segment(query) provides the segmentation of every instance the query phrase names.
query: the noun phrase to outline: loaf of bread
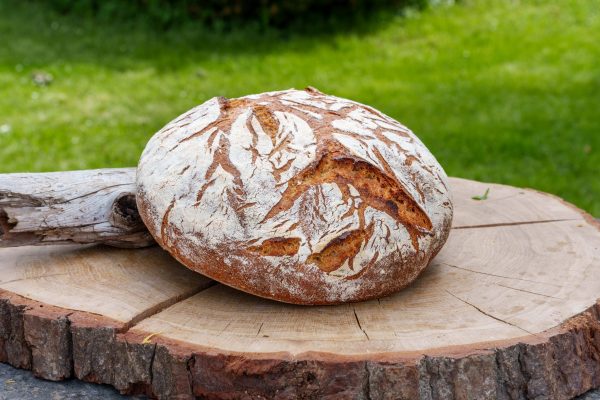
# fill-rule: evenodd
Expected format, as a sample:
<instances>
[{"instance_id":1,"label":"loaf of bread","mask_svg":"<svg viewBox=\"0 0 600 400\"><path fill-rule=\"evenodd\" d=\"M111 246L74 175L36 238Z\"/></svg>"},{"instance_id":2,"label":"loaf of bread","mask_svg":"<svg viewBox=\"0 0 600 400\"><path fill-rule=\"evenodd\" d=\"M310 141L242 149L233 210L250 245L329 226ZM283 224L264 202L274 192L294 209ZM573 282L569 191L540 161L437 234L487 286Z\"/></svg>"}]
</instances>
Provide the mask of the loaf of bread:
<instances>
[{"instance_id":1,"label":"loaf of bread","mask_svg":"<svg viewBox=\"0 0 600 400\"><path fill-rule=\"evenodd\" d=\"M214 98L178 117L153 136L142 154L137 173L137 203L143 220L158 243L186 266L227 285L259 296L296 304L332 304L381 297L403 288L415 279L445 243L451 226L452 208L446 175L431 153L409 129L373 108L308 88L265 93L233 99Z\"/></svg>"}]
</instances>

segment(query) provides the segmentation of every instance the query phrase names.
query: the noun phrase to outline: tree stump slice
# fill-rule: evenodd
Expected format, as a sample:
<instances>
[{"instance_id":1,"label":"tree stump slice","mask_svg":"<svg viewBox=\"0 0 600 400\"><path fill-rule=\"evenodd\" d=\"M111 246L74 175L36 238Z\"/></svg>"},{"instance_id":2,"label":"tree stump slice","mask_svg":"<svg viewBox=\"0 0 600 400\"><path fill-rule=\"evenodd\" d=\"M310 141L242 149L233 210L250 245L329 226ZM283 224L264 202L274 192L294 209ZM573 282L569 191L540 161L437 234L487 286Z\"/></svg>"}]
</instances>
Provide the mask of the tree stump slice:
<instances>
[{"instance_id":1,"label":"tree stump slice","mask_svg":"<svg viewBox=\"0 0 600 400\"><path fill-rule=\"evenodd\" d=\"M0 249L0 361L31 370L47 379L77 378L112 385L124 393L142 393L163 399L264 399L328 398L361 399L568 399L600 385L600 225L585 213L551 195L529 190L452 178L451 183L455 206L455 217L449 241L418 280L398 294L372 301L336 306L296 306L258 298L224 286L185 269L158 248L118 249L105 246L73 245ZM471 199L490 188L488 200L478 201Z\"/></svg>"}]
</instances>

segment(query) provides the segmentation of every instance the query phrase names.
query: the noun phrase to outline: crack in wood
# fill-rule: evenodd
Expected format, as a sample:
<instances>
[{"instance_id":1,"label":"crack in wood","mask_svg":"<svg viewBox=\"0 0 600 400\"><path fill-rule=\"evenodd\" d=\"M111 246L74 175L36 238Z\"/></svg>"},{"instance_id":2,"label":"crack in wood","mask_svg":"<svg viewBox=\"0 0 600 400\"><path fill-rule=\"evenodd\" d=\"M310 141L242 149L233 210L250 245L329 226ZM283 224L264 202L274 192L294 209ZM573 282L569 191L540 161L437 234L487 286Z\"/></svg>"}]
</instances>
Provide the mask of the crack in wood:
<instances>
[{"instance_id":1,"label":"crack in wood","mask_svg":"<svg viewBox=\"0 0 600 400\"><path fill-rule=\"evenodd\" d=\"M372 400L371 392L370 388L371 382L371 371L370 371L368 362L364 362L365 373L364 386L364 392L366 400Z\"/></svg>"},{"instance_id":2,"label":"crack in wood","mask_svg":"<svg viewBox=\"0 0 600 400\"><path fill-rule=\"evenodd\" d=\"M510 322L504 320L491 314L486 312L477 306L459 297L446 289L445 291L450 295L456 299L468 305L476 310L480 313L499 322L500 322L526 332L526 333L537 337L538 335Z\"/></svg>"},{"instance_id":3,"label":"crack in wood","mask_svg":"<svg viewBox=\"0 0 600 400\"><path fill-rule=\"evenodd\" d=\"M261 322L260 326L256 334L257 338L262 330L264 323L265 322Z\"/></svg>"},{"instance_id":4,"label":"crack in wood","mask_svg":"<svg viewBox=\"0 0 600 400\"><path fill-rule=\"evenodd\" d=\"M231 325L232 321L228 321L224 328L218 333L220 334L224 334L222 333L226 332L230 325Z\"/></svg>"},{"instance_id":5,"label":"crack in wood","mask_svg":"<svg viewBox=\"0 0 600 400\"><path fill-rule=\"evenodd\" d=\"M353 308L353 313L357 324L359 328L363 333L368 341L370 340L370 339L365 329L363 329L358 316L354 307Z\"/></svg>"},{"instance_id":6,"label":"crack in wood","mask_svg":"<svg viewBox=\"0 0 600 400\"><path fill-rule=\"evenodd\" d=\"M449 267L454 268L473 273L478 274L507 279L534 283L557 287L559 288L563 286L546 282L542 282L528 279L513 277L501 275L480 271L474 270L467 268L454 265L442 262L438 265L443 265Z\"/></svg>"},{"instance_id":7,"label":"crack in wood","mask_svg":"<svg viewBox=\"0 0 600 400\"><path fill-rule=\"evenodd\" d=\"M5 235L9 235L11 230L15 227L16 223L12 221L11 220L7 213L5 209L1 208L0 209L0 240L4 238Z\"/></svg>"},{"instance_id":8,"label":"crack in wood","mask_svg":"<svg viewBox=\"0 0 600 400\"><path fill-rule=\"evenodd\" d=\"M0 204L6 207L21 206L36 207L40 207L49 205L46 201L46 199L42 197L39 198L35 196L23 193L14 192L4 189L0 189ZM41 197L46 192L40 192Z\"/></svg>"},{"instance_id":9,"label":"crack in wood","mask_svg":"<svg viewBox=\"0 0 600 400\"><path fill-rule=\"evenodd\" d=\"M498 283L494 283L495 285L514 290L522 292L540 296L559 300L563 300L565 299L561 298L536 292L518 288L516 288Z\"/></svg>"},{"instance_id":10,"label":"crack in wood","mask_svg":"<svg viewBox=\"0 0 600 400\"><path fill-rule=\"evenodd\" d=\"M172 306L193 296L217 284L217 281L211 281L204 285L201 285L189 291L170 298L163 301L139 313L126 322L119 331L119 333L127 333L130 329L144 320L157 314Z\"/></svg>"},{"instance_id":11,"label":"crack in wood","mask_svg":"<svg viewBox=\"0 0 600 400\"><path fill-rule=\"evenodd\" d=\"M548 220L526 221L512 222L496 223L476 225L453 226L451 229L463 229L482 228L486 228L506 226L523 225L535 224L556 222L573 221L578 221L582 219L567 218L565 219L552 219Z\"/></svg>"},{"instance_id":12,"label":"crack in wood","mask_svg":"<svg viewBox=\"0 0 600 400\"><path fill-rule=\"evenodd\" d=\"M69 368L68 377L75 377L75 367L73 353L73 334L71 325L72 323L70 316L74 314L75 311L71 311L65 315L66 325L66 330L68 351L67 358L69 364Z\"/></svg>"},{"instance_id":13,"label":"crack in wood","mask_svg":"<svg viewBox=\"0 0 600 400\"><path fill-rule=\"evenodd\" d=\"M157 347L157 343L154 343L153 346L152 353L150 359L148 371L149 383L151 388L154 380L154 362L156 355Z\"/></svg>"},{"instance_id":14,"label":"crack in wood","mask_svg":"<svg viewBox=\"0 0 600 400\"><path fill-rule=\"evenodd\" d=\"M51 202L47 204L50 207L58 205L62 205L70 202L96 194L105 190L108 190L116 187L125 186L130 186L133 188L134 184L132 183L121 183L123 184L118 184L107 186L105 186L97 190L93 191L74 197L56 202Z\"/></svg>"}]
</instances>

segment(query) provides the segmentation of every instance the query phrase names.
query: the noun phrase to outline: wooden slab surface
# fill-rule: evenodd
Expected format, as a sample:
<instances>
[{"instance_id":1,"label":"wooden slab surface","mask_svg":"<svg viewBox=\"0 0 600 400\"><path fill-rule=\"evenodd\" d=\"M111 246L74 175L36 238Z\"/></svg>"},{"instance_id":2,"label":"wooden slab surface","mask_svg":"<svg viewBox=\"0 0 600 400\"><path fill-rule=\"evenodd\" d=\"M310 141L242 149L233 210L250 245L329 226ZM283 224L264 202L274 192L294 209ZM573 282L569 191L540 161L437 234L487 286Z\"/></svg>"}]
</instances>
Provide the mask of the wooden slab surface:
<instances>
[{"instance_id":1,"label":"wooden slab surface","mask_svg":"<svg viewBox=\"0 0 600 400\"><path fill-rule=\"evenodd\" d=\"M453 224L453 228L476 227L499 224L556 221L574 219L583 219L581 211L572 206L568 206L565 202L555 196L529 189L521 189L505 185L484 183L458 178L450 178L455 209ZM473 200L472 197L483 195L488 188L490 193L487 200L481 201Z\"/></svg>"},{"instance_id":2,"label":"wooden slab surface","mask_svg":"<svg viewBox=\"0 0 600 400\"><path fill-rule=\"evenodd\" d=\"M595 240L596 249L585 239L598 233L591 227L577 220L550 223L500 226L493 229L463 229L453 231L447 244L422 277L406 290L382 299L333 307L302 307L264 300L220 285L209 288L141 322L134 329L149 332L160 332L162 336L195 344L236 352L288 352L294 355L310 351L320 351L338 354L363 354L383 352L425 352L436 348L510 339L542 332L589 308L600 295L600 237Z\"/></svg>"},{"instance_id":3,"label":"wooden slab surface","mask_svg":"<svg viewBox=\"0 0 600 400\"><path fill-rule=\"evenodd\" d=\"M175 303L179 300L190 296L207 286L210 280L185 268L158 247L146 248L133 251L102 246L76 245L9 248L0 250L0 288L27 298L62 308L87 312L104 316L123 323L128 323L158 306Z\"/></svg>"},{"instance_id":4,"label":"wooden slab surface","mask_svg":"<svg viewBox=\"0 0 600 400\"><path fill-rule=\"evenodd\" d=\"M73 376L86 380L110 384L127 393L145 393L158 398L258 398L455 399L515 399L532 398L567 399L600 385L600 229L589 216L555 197L535 191L452 178L451 182L455 206L453 229L445 247L416 282L398 294L372 301L336 306L309 307L289 305L255 297L215 283L180 266L160 249L117 249L105 247L53 246L0 250L0 361L30 369L49 380ZM489 189L488 200L478 201L471 199Z\"/></svg>"}]
</instances>

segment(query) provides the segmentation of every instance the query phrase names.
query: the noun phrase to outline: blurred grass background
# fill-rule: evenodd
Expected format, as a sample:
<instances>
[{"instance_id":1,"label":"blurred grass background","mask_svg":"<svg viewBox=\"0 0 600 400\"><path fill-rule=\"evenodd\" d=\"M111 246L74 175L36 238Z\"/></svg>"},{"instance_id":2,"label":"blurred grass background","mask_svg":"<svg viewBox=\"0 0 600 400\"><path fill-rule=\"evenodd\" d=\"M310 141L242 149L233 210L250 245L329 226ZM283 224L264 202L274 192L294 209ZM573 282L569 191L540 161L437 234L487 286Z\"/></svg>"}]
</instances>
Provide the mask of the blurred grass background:
<instances>
[{"instance_id":1,"label":"blurred grass background","mask_svg":"<svg viewBox=\"0 0 600 400\"><path fill-rule=\"evenodd\" d=\"M71 169L134 166L148 138L172 118L213 96L233 97L263 91L313 85L322 91L370 104L409 126L433 152L449 175L528 187L554 193L600 217L600 0L510 1L464 0L451 6L445 2L422 9L390 10L352 28L311 31L310 23L304 30L258 29L247 24L231 29L204 28L198 23L176 23L166 28L137 18L115 19L60 13L43 2L0 0L0 172L67 170Z\"/></svg>"}]
</instances>

